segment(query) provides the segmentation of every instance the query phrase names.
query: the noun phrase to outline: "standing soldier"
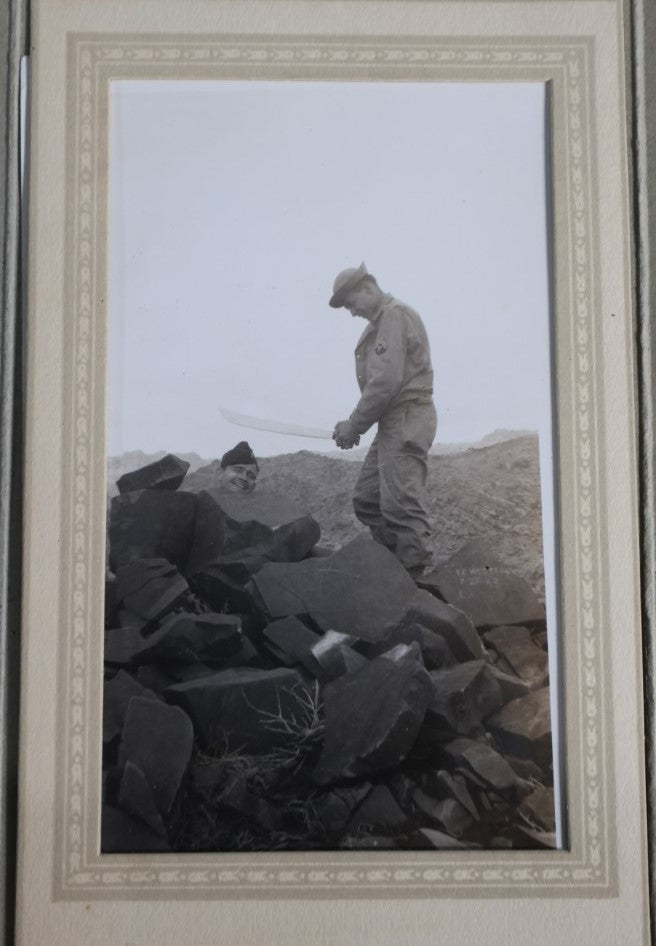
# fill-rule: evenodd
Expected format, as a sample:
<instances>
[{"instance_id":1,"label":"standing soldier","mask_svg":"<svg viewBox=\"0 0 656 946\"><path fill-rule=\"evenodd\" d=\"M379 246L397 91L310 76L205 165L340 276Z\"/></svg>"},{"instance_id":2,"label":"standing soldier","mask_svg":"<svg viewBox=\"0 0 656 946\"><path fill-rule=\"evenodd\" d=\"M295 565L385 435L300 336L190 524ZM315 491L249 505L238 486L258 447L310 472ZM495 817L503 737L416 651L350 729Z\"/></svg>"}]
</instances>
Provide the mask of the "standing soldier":
<instances>
[{"instance_id":1,"label":"standing soldier","mask_svg":"<svg viewBox=\"0 0 656 946\"><path fill-rule=\"evenodd\" d=\"M419 315L409 307L383 292L363 262L359 267L343 270L335 279L330 307L343 307L368 322L355 350L356 375L362 396L350 417L337 423L332 437L341 449L350 449L373 424L377 423L377 434L368 452L354 491L353 503L356 517L371 530L373 538L391 550L414 578L421 575L431 562L429 544L430 530L424 496L427 471L427 454L436 433L437 417L433 400L433 377L427 333Z\"/></svg>"}]
</instances>

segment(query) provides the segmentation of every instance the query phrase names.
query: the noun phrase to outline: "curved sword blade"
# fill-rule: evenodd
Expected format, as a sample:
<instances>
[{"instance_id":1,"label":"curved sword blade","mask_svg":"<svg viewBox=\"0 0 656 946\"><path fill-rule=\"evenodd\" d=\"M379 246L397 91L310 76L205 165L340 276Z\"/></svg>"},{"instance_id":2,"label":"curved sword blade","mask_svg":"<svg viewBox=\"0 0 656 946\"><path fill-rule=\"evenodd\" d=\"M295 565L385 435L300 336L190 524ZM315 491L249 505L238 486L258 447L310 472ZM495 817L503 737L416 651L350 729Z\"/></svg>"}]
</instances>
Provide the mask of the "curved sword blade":
<instances>
[{"instance_id":1,"label":"curved sword blade","mask_svg":"<svg viewBox=\"0 0 656 946\"><path fill-rule=\"evenodd\" d=\"M248 415L240 414L221 407L220 412L226 421L234 425L275 433L329 440L333 439L332 431L327 429L310 427L279 421L258 418Z\"/></svg>"}]
</instances>

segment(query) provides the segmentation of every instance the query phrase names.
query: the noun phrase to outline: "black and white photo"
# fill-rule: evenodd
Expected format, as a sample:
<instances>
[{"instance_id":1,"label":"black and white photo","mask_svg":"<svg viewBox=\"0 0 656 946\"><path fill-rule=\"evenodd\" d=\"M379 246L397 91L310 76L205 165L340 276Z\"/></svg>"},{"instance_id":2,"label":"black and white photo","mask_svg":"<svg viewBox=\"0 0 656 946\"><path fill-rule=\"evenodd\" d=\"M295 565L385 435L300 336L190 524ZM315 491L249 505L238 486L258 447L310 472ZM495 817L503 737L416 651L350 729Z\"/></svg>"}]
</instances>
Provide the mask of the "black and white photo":
<instances>
[{"instance_id":1,"label":"black and white photo","mask_svg":"<svg viewBox=\"0 0 656 946\"><path fill-rule=\"evenodd\" d=\"M115 82L111 97L109 304L108 520L104 699L103 851L217 851L419 849L560 847L565 838L557 736L558 604L554 561L553 412L545 89L543 84L199 82Z\"/></svg>"}]
</instances>

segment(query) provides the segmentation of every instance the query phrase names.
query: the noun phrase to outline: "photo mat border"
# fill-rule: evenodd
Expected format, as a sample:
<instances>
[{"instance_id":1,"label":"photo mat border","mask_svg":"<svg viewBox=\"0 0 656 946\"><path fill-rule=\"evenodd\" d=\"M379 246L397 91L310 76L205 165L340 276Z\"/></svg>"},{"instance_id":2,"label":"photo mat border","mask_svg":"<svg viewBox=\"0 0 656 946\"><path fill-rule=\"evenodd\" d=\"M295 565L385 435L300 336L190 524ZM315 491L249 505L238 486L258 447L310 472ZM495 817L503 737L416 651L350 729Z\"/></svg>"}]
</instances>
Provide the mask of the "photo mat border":
<instances>
[{"instance_id":1,"label":"photo mat border","mask_svg":"<svg viewBox=\"0 0 656 946\"><path fill-rule=\"evenodd\" d=\"M62 578L61 627L72 631L59 641L59 756L54 894L57 899L121 898L362 897L508 896L614 896L617 891L614 832L607 813L612 809L613 763L606 721L611 700L604 617L608 610L602 575L609 573L600 507L606 490L602 465L603 430L595 409L602 387L600 340L591 313L599 311L597 186L594 153L594 38L494 39L295 37L68 34L66 285L67 334L63 352L64 377L74 379L67 406L64 455L73 459L62 502L68 542ZM537 81L550 84L552 108L552 158L555 279L555 359L558 377L556 454L559 458L561 607L564 703L567 721L566 778L569 807L569 850L553 852L328 852L264 854L99 855L101 711L102 646L95 628L102 628L101 578L104 568L105 443L105 389L109 85L114 79L192 78L405 81Z\"/></svg>"}]
</instances>

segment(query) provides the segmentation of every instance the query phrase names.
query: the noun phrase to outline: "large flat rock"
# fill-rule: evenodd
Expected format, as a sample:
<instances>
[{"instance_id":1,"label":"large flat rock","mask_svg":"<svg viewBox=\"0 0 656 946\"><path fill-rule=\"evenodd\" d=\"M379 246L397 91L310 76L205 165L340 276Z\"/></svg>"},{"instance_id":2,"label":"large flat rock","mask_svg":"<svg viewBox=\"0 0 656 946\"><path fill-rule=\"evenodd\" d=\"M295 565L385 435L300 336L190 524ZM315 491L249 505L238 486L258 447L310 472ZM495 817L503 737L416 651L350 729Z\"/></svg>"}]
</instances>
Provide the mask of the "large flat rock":
<instances>
[{"instance_id":1,"label":"large flat rock","mask_svg":"<svg viewBox=\"0 0 656 946\"><path fill-rule=\"evenodd\" d=\"M325 734L322 752L313 774L314 780L320 785L396 767L411 749L416 739L431 697L430 677L422 664L418 644L398 646L352 673L340 677L324 687Z\"/></svg>"},{"instance_id":2,"label":"large flat rock","mask_svg":"<svg viewBox=\"0 0 656 946\"><path fill-rule=\"evenodd\" d=\"M125 766L119 788L119 806L129 814L141 820L160 837L166 838L166 830L161 815L156 806L151 789L142 771L129 760Z\"/></svg>"},{"instance_id":3,"label":"large flat rock","mask_svg":"<svg viewBox=\"0 0 656 946\"><path fill-rule=\"evenodd\" d=\"M207 661L214 662L223 662L239 652L242 644L241 619L236 615L208 613L204 614L183 613L168 615L160 628L144 640L142 647L133 656L131 661L135 664L155 662L159 660L170 660L191 663Z\"/></svg>"},{"instance_id":4,"label":"large flat rock","mask_svg":"<svg viewBox=\"0 0 656 946\"><path fill-rule=\"evenodd\" d=\"M171 686L166 692L166 698L184 709L193 720L198 736L205 745L253 753L265 753L277 746L286 746L293 742L293 734L286 731L285 721L300 716L303 702L311 698L311 690L298 670L290 668L278 668L270 670L236 668L217 672L213 675Z\"/></svg>"},{"instance_id":5,"label":"large flat rock","mask_svg":"<svg viewBox=\"0 0 656 946\"><path fill-rule=\"evenodd\" d=\"M422 846L419 842L419 838L424 840L424 847L440 850L465 849L480 846L474 844L461 842L452 836L441 831L429 828L421 828L417 833L418 839L412 838L412 848L421 848Z\"/></svg>"},{"instance_id":6,"label":"large flat rock","mask_svg":"<svg viewBox=\"0 0 656 946\"><path fill-rule=\"evenodd\" d=\"M106 665L113 665L125 667L130 665L135 654L141 650L146 639L137 627L125 627L109 628L105 631L104 640L104 657Z\"/></svg>"},{"instance_id":7,"label":"large flat rock","mask_svg":"<svg viewBox=\"0 0 656 946\"><path fill-rule=\"evenodd\" d=\"M117 622L117 605L115 593L115 575L106 567L105 576L105 590L104 613L104 627L111 627L115 626Z\"/></svg>"},{"instance_id":8,"label":"large flat rock","mask_svg":"<svg viewBox=\"0 0 656 946\"><path fill-rule=\"evenodd\" d=\"M295 562L304 559L320 539L320 529L316 521L304 509L279 494L261 488L247 494L219 488L200 491L197 497L197 512L194 536L186 573L192 575L202 571L207 565L224 563L226 567L243 561L245 568L250 562L249 574L254 574L265 561Z\"/></svg>"},{"instance_id":9,"label":"large flat rock","mask_svg":"<svg viewBox=\"0 0 656 946\"><path fill-rule=\"evenodd\" d=\"M416 591L413 581L392 553L363 534L329 557L315 558L293 565L273 564L265 566L252 580L253 599L269 621L293 615L310 617L322 631L335 630L368 642L380 641L399 623Z\"/></svg>"},{"instance_id":10,"label":"large flat rock","mask_svg":"<svg viewBox=\"0 0 656 946\"><path fill-rule=\"evenodd\" d=\"M277 813L269 802L249 789L244 779L240 778L232 778L215 798L215 803L244 816L269 831L274 830L278 827L278 820Z\"/></svg>"},{"instance_id":11,"label":"large flat rock","mask_svg":"<svg viewBox=\"0 0 656 946\"><path fill-rule=\"evenodd\" d=\"M511 768L501 755L489 746L477 741L465 738L459 738L448 743L444 747L444 752L458 771L466 777L470 774L475 778L474 784L480 782L502 795L514 792L518 784L517 777Z\"/></svg>"},{"instance_id":12,"label":"large flat rock","mask_svg":"<svg viewBox=\"0 0 656 946\"><path fill-rule=\"evenodd\" d=\"M526 696L531 692L531 685L517 676L511 673L505 673L492 664L488 664L486 673L497 681L502 691L504 704L516 699Z\"/></svg>"},{"instance_id":13,"label":"large flat rock","mask_svg":"<svg viewBox=\"0 0 656 946\"><path fill-rule=\"evenodd\" d=\"M163 815L168 814L190 760L193 741L193 729L190 719L181 709L167 705L159 700L133 697L128 704L119 751L119 765L126 766L129 761L142 772L149 787L158 810Z\"/></svg>"},{"instance_id":14,"label":"large flat rock","mask_svg":"<svg viewBox=\"0 0 656 946\"><path fill-rule=\"evenodd\" d=\"M190 583L195 593L215 611L250 611L254 606L246 586L252 576L269 562L260 551L243 550L235 555L234 560L226 558L200 566L190 577Z\"/></svg>"},{"instance_id":15,"label":"large flat rock","mask_svg":"<svg viewBox=\"0 0 656 946\"><path fill-rule=\"evenodd\" d=\"M414 793L413 801L419 813L437 826L440 830L453 837L459 838L472 826L473 820L471 814L454 798L435 799L419 789Z\"/></svg>"},{"instance_id":16,"label":"large flat rock","mask_svg":"<svg viewBox=\"0 0 656 946\"><path fill-rule=\"evenodd\" d=\"M541 768L548 770L552 763L552 744L549 687L544 687L524 697L511 701L503 709L488 720L488 726L500 745L511 755L534 760Z\"/></svg>"},{"instance_id":17,"label":"large flat rock","mask_svg":"<svg viewBox=\"0 0 656 946\"><path fill-rule=\"evenodd\" d=\"M258 667L262 668L264 665L262 656L249 638L244 634L239 651L232 656L223 663L223 668L228 669L250 667Z\"/></svg>"},{"instance_id":18,"label":"large flat rock","mask_svg":"<svg viewBox=\"0 0 656 946\"><path fill-rule=\"evenodd\" d=\"M439 740L450 739L458 735L466 735L480 728L483 721L502 707L504 701L501 689L495 678L485 673L487 665L483 659L460 664L450 668L431 672L430 676L433 687L433 692L422 729L422 737L426 739Z\"/></svg>"},{"instance_id":19,"label":"large flat rock","mask_svg":"<svg viewBox=\"0 0 656 946\"><path fill-rule=\"evenodd\" d=\"M350 646L354 639L348 635L329 629L312 648L312 656L320 670L318 675L321 680L325 682L345 674L354 672L366 664L368 660ZM381 653L385 652L392 647L383 648Z\"/></svg>"},{"instance_id":20,"label":"large flat rock","mask_svg":"<svg viewBox=\"0 0 656 946\"><path fill-rule=\"evenodd\" d=\"M493 648L496 652L508 665L516 675L533 687L539 687L544 686L549 673L547 653L533 642L531 633L527 628L519 626L502 626L488 631L483 635L486 645Z\"/></svg>"},{"instance_id":21,"label":"large flat rock","mask_svg":"<svg viewBox=\"0 0 656 946\"><path fill-rule=\"evenodd\" d=\"M367 650L367 657L378 656L398 644L415 642L419 644L424 664L427 670L440 669L454 665L456 661L447 643L441 635L421 624L415 622L409 623L402 623L391 631L384 640L371 645Z\"/></svg>"},{"instance_id":22,"label":"large flat rock","mask_svg":"<svg viewBox=\"0 0 656 946\"><path fill-rule=\"evenodd\" d=\"M478 629L506 625L523 625L532 626L545 624L546 615L544 606L538 599L528 582L516 573L482 542L471 542L464 546L445 563L421 578L421 586L439 595L447 602L466 614Z\"/></svg>"},{"instance_id":23,"label":"large flat rock","mask_svg":"<svg viewBox=\"0 0 656 946\"><path fill-rule=\"evenodd\" d=\"M516 830L516 834L520 840L520 844L515 840L514 847L518 848L522 847L530 849L555 849L557 846L557 837L555 832L546 832L536 829L532 829L527 826L518 826Z\"/></svg>"},{"instance_id":24,"label":"large flat rock","mask_svg":"<svg viewBox=\"0 0 656 946\"><path fill-rule=\"evenodd\" d=\"M141 685L136 679L122 669L110 680L104 682L103 715L103 742L110 742L121 733L130 700L134 697L157 699L155 694Z\"/></svg>"},{"instance_id":25,"label":"large flat rock","mask_svg":"<svg viewBox=\"0 0 656 946\"><path fill-rule=\"evenodd\" d=\"M408 824L408 816L399 805L388 787L383 783L372 788L364 800L359 806L348 823L348 831L368 830L373 833L381 831L400 830Z\"/></svg>"},{"instance_id":26,"label":"large flat rock","mask_svg":"<svg viewBox=\"0 0 656 946\"><path fill-rule=\"evenodd\" d=\"M479 820L479 814L468 788L465 778L461 775L453 775L445 769L439 769L435 771L428 771L425 780L428 793L441 798L453 798L471 815L473 820Z\"/></svg>"},{"instance_id":27,"label":"large flat rock","mask_svg":"<svg viewBox=\"0 0 656 946\"><path fill-rule=\"evenodd\" d=\"M154 665L143 665L138 668L136 675L137 681L144 687L160 697L163 697L163 693L170 685L176 681L160 668Z\"/></svg>"},{"instance_id":28,"label":"large flat rock","mask_svg":"<svg viewBox=\"0 0 656 946\"><path fill-rule=\"evenodd\" d=\"M132 611L126 608L119 608L117 615L117 625L126 630L135 630L140 633L143 632L142 636L152 630L151 621L138 615ZM127 636L125 641L127 644Z\"/></svg>"},{"instance_id":29,"label":"large flat rock","mask_svg":"<svg viewBox=\"0 0 656 946\"><path fill-rule=\"evenodd\" d=\"M555 834L556 829L555 814L555 802L554 789L550 787L540 786L523 800L518 812L529 825L537 830Z\"/></svg>"},{"instance_id":30,"label":"large flat rock","mask_svg":"<svg viewBox=\"0 0 656 946\"><path fill-rule=\"evenodd\" d=\"M162 458L133 471L124 474L115 482L120 494L136 490L148 489L169 491L178 489L182 482L189 468L189 463L172 454L168 454Z\"/></svg>"},{"instance_id":31,"label":"large flat rock","mask_svg":"<svg viewBox=\"0 0 656 946\"><path fill-rule=\"evenodd\" d=\"M113 571L137 559L162 558L183 569L186 564L193 540L196 509L196 496L190 493L148 489L128 492L113 498L110 505L109 526L109 561Z\"/></svg>"},{"instance_id":32,"label":"large flat rock","mask_svg":"<svg viewBox=\"0 0 656 946\"><path fill-rule=\"evenodd\" d=\"M321 666L312 652L312 648L321 641L321 636L311 630L294 615L271 622L264 628L263 636L275 653L280 653L291 661L291 664L298 663L303 665L311 673L315 676L321 671Z\"/></svg>"},{"instance_id":33,"label":"large flat rock","mask_svg":"<svg viewBox=\"0 0 656 946\"><path fill-rule=\"evenodd\" d=\"M471 620L464 613L440 600L425 590L416 589L404 613L401 626L406 627L413 624L420 624L444 639L455 658L461 662L485 657L485 649L478 633Z\"/></svg>"},{"instance_id":34,"label":"large flat rock","mask_svg":"<svg viewBox=\"0 0 656 946\"><path fill-rule=\"evenodd\" d=\"M313 797L312 803L313 811L325 830L329 833L343 832L356 807L370 791L372 786L369 782L362 782L349 786L339 786Z\"/></svg>"},{"instance_id":35,"label":"large flat rock","mask_svg":"<svg viewBox=\"0 0 656 946\"><path fill-rule=\"evenodd\" d=\"M101 851L106 854L117 853L163 853L171 851L168 842L156 833L138 818L134 818L117 808L105 804L102 811L101 832Z\"/></svg>"},{"instance_id":36,"label":"large flat rock","mask_svg":"<svg viewBox=\"0 0 656 946\"><path fill-rule=\"evenodd\" d=\"M172 609L183 595L189 591L187 582L171 563L161 558L137 560L119 568L116 573L116 591L117 601L130 611L146 622L158 620Z\"/></svg>"}]
</instances>

